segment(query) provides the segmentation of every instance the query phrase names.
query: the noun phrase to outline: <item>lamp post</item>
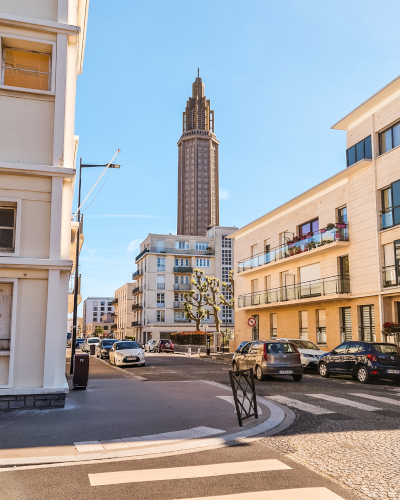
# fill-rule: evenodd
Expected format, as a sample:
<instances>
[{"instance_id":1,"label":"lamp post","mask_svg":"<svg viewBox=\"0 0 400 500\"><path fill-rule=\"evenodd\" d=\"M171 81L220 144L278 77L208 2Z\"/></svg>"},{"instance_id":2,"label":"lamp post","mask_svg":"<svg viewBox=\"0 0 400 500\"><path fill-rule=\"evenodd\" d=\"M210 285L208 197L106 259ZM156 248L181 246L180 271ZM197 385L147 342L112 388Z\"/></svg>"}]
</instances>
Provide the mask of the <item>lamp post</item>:
<instances>
[{"instance_id":1,"label":"lamp post","mask_svg":"<svg viewBox=\"0 0 400 500\"><path fill-rule=\"evenodd\" d=\"M81 201L81 178L82 168L89 168L104 167L120 169L120 165L109 163L111 164L82 164L82 158L80 158L79 180L78 191L78 209L76 214L78 223L76 251L75 271L74 292L73 324L72 332L71 347L70 374L74 373L73 372L73 363L75 352L76 341L78 296L79 274L80 232L80 227L81 219L80 215Z\"/></svg>"}]
</instances>

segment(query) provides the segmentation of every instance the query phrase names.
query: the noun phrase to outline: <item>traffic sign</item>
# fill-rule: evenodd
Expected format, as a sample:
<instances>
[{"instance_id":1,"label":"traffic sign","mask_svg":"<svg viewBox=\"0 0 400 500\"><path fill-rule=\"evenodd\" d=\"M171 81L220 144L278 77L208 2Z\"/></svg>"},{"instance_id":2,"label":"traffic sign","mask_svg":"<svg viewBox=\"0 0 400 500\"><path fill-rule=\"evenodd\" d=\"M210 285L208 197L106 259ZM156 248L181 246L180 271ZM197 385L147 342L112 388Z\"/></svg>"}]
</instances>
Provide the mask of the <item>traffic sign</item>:
<instances>
[{"instance_id":1,"label":"traffic sign","mask_svg":"<svg viewBox=\"0 0 400 500\"><path fill-rule=\"evenodd\" d=\"M255 327L257 322L255 318L254 317L250 317L247 322L250 327Z\"/></svg>"}]
</instances>

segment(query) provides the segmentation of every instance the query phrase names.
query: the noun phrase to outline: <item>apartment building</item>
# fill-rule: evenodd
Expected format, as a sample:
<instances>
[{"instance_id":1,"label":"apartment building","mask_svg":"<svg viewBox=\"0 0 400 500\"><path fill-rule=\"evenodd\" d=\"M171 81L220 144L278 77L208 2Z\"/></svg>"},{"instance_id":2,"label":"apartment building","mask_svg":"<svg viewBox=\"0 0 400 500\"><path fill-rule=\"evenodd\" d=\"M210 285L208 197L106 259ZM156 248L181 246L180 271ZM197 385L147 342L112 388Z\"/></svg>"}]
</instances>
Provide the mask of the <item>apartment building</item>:
<instances>
[{"instance_id":1,"label":"apartment building","mask_svg":"<svg viewBox=\"0 0 400 500\"><path fill-rule=\"evenodd\" d=\"M134 334L138 340L144 343L151 338L159 339L174 332L196 330L196 325L185 317L183 310L184 295L192 289L191 280L193 269L198 268L204 270L206 276L215 276L222 281L228 281L230 271L233 267L233 254L232 241L227 237L238 229L234 227L214 226L207 231L207 236L169 235L150 234L140 245L140 253L136 258L137 270L132 276L136 282L132 292L135 298L134 310L136 315L132 324L135 330ZM222 327L226 326L233 327L234 321L232 310L224 306L221 310ZM206 322L209 332L215 331L215 325L211 316Z\"/></svg>"},{"instance_id":2,"label":"apartment building","mask_svg":"<svg viewBox=\"0 0 400 500\"><path fill-rule=\"evenodd\" d=\"M112 326L114 335L116 339L122 339L128 336L135 336L135 330L132 324L135 318L134 310L138 307L135 303L136 302L133 294L133 290L137 286L133 283L126 283L115 292L115 297L113 302L114 306L114 311L113 315L114 321Z\"/></svg>"},{"instance_id":3,"label":"apartment building","mask_svg":"<svg viewBox=\"0 0 400 500\"><path fill-rule=\"evenodd\" d=\"M101 316L99 322L88 323L86 326L86 337L95 335L96 327L102 328L104 333L103 332L102 336L107 337L114 337L112 329L113 318L111 313L107 314Z\"/></svg>"},{"instance_id":4,"label":"apartment building","mask_svg":"<svg viewBox=\"0 0 400 500\"><path fill-rule=\"evenodd\" d=\"M347 131L346 167L332 177L242 228L232 236L237 260L235 313L236 331L235 346L243 340L285 337L309 339L325 349L333 348L343 341L356 340L399 341L398 332L382 332L384 322L400 323L400 76L333 125L333 129ZM251 328L247 323L249 316L257 319L256 327Z\"/></svg>"},{"instance_id":5,"label":"apartment building","mask_svg":"<svg viewBox=\"0 0 400 500\"><path fill-rule=\"evenodd\" d=\"M50 400L43 399L43 394L54 394L51 406L63 406L68 386L65 375L65 348L67 325L69 280L71 270L75 265L70 256L74 229L71 225L71 212L75 175L75 163L78 139L74 134L75 100L77 76L82 70L88 8L88 0L28 1L3 0L0 7L0 40L2 59L0 90L1 131L0 136L0 410L50 406Z\"/></svg>"},{"instance_id":6,"label":"apartment building","mask_svg":"<svg viewBox=\"0 0 400 500\"><path fill-rule=\"evenodd\" d=\"M87 336L87 325L90 323L95 323L100 322L102 316L106 314L110 314L114 313L114 304L113 306L114 297L88 297L83 304L83 333Z\"/></svg>"}]
</instances>

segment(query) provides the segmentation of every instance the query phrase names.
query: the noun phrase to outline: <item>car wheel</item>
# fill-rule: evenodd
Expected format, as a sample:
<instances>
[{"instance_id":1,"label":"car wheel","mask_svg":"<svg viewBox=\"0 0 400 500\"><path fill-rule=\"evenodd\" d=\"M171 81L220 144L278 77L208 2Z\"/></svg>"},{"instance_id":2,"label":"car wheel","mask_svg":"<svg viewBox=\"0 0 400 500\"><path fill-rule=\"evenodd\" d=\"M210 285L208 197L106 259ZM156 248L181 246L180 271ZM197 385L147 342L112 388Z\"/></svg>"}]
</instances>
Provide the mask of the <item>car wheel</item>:
<instances>
[{"instance_id":1,"label":"car wheel","mask_svg":"<svg viewBox=\"0 0 400 500\"><path fill-rule=\"evenodd\" d=\"M257 365L255 370L256 378L260 381L264 380L264 375L260 366L258 365Z\"/></svg>"},{"instance_id":2,"label":"car wheel","mask_svg":"<svg viewBox=\"0 0 400 500\"><path fill-rule=\"evenodd\" d=\"M326 363L322 362L322 364L321 362L318 368L319 375L325 378L327 378L330 376Z\"/></svg>"},{"instance_id":3,"label":"car wheel","mask_svg":"<svg viewBox=\"0 0 400 500\"><path fill-rule=\"evenodd\" d=\"M302 374L295 374L297 375L292 375L293 380L297 382L302 380Z\"/></svg>"},{"instance_id":4,"label":"car wheel","mask_svg":"<svg viewBox=\"0 0 400 500\"><path fill-rule=\"evenodd\" d=\"M362 365L362 366L359 367L357 371L357 380L361 383L365 384L369 383L370 379L370 376L366 367Z\"/></svg>"}]
</instances>

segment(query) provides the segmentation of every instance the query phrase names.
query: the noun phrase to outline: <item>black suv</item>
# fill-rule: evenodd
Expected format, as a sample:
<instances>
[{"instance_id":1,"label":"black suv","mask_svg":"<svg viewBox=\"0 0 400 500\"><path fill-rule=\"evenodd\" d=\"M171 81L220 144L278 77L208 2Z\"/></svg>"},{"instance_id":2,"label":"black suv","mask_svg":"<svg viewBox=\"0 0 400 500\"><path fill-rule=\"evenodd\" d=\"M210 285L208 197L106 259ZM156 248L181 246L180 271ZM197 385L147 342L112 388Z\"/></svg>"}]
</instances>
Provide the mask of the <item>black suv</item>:
<instances>
[{"instance_id":1,"label":"black suv","mask_svg":"<svg viewBox=\"0 0 400 500\"><path fill-rule=\"evenodd\" d=\"M109 353L110 351L113 346L117 341L116 339L103 339L96 347L96 356L101 359L105 357L109 357Z\"/></svg>"},{"instance_id":2,"label":"black suv","mask_svg":"<svg viewBox=\"0 0 400 500\"><path fill-rule=\"evenodd\" d=\"M365 384L377 379L390 379L400 383L400 348L394 344L372 342L354 341L345 342L326 354L322 355L318 363L318 371L321 376L326 378L334 374L340 374L351 375L356 380Z\"/></svg>"}]
</instances>

